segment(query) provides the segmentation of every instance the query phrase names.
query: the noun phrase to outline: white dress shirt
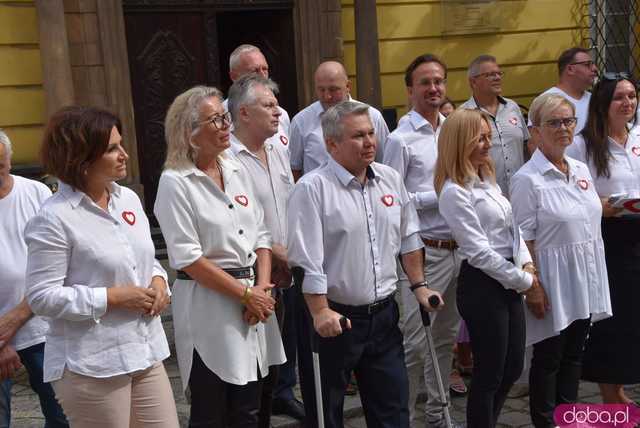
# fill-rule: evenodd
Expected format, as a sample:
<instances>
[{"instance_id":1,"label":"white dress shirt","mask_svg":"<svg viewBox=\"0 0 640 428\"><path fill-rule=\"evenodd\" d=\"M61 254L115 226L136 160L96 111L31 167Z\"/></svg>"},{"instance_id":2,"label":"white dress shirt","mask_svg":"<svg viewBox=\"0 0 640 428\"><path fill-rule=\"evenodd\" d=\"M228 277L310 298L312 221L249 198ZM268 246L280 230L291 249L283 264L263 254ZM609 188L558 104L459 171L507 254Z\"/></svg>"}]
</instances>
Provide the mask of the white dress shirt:
<instances>
[{"instance_id":1,"label":"white dress shirt","mask_svg":"<svg viewBox=\"0 0 640 428\"><path fill-rule=\"evenodd\" d=\"M610 177L598 176L597 171L592 159L587 160L586 144L584 138L580 135L575 136L573 142L566 150L566 154L571 157L587 164L594 181L595 187L600 197L608 197L615 194L625 194L631 198L636 198L640 197L640 136L632 132L629 136L624 148L609 137L608 142L611 157L609 160L609 167Z\"/></svg>"},{"instance_id":2,"label":"white dress shirt","mask_svg":"<svg viewBox=\"0 0 640 428\"><path fill-rule=\"evenodd\" d=\"M438 137L445 117L440 114L438 127L434 130L430 122L415 110L411 110L401 119L397 128L389 136L385 145L384 154L384 163L395 169L403 178L405 186L417 210L420 221L420 233L423 238L443 240L451 240L452 236L448 225L438 211L438 198L433 184L436 160L438 155Z\"/></svg>"},{"instance_id":3,"label":"white dress shirt","mask_svg":"<svg viewBox=\"0 0 640 428\"><path fill-rule=\"evenodd\" d=\"M569 179L550 162L540 150L536 150L530 160L511 178L511 199L515 220L519 224L524 241L535 241L534 247L539 278L550 302L550 309L543 319L537 319L529 310L525 311L527 324L527 346L558 334L576 320L592 317L592 321L597 321L612 315L603 241L601 234L601 224L602 206L587 166L583 163L566 157L569 167Z\"/></svg>"},{"instance_id":4,"label":"white dress shirt","mask_svg":"<svg viewBox=\"0 0 640 428\"><path fill-rule=\"evenodd\" d=\"M530 136L527 126L519 106L513 100L498 96L498 108L495 115L480 107L473 96L458 108L478 109L490 116L489 124L492 131L492 145L489 152L495 164L496 181L504 194L508 196L509 182L512 176L524 164L524 147Z\"/></svg>"},{"instance_id":5,"label":"white dress shirt","mask_svg":"<svg viewBox=\"0 0 640 428\"><path fill-rule=\"evenodd\" d=\"M146 215L138 197L132 190L112 182L107 212L100 208L84 193L60 182L58 192L46 201L39 213L30 220L26 228L25 237L28 248L28 259L26 280L28 301L34 313L52 318L45 348L44 365L44 382L61 379L66 366L72 372L91 377L105 378L145 369L169 356L168 344L159 316L150 317L124 309L107 309L107 288L124 285L148 288L154 275L166 278L166 273L154 256L155 252Z\"/></svg>"},{"instance_id":6,"label":"white dress shirt","mask_svg":"<svg viewBox=\"0 0 640 428\"><path fill-rule=\"evenodd\" d=\"M265 141L271 143L275 146L280 146L286 149L288 153L289 147L289 138L290 122L290 118L286 110L279 106L278 107L280 113L279 120L279 124L277 132L272 136ZM225 111L228 111L228 99L225 99L222 104ZM231 124L230 131L233 131L233 124Z\"/></svg>"},{"instance_id":7,"label":"white dress shirt","mask_svg":"<svg viewBox=\"0 0 640 428\"><path fill-rule=\"evenodd\" d=\"M289 201L288 221L289 235L288 256L290 265L304 268L303 292L311 294L326 294L328 299L345 305L360 305L372 303L388 296L395 291L398 278L396 270L396 260L399 255L423 248L418 232L419 226L416 212L397 172L388 166L372 163L367 172L367 179L363 187L351 173L330 157L327 163L310 174L304 176L295 186Z\"/></svg>"},{"instance_id":8,"label":"white dress shirt","mask_svg":"<svg viewBox=\"0 0 640 428\"><path fill-rule=\"evenodd\" d=\"M52 195L48 187L39 182L18 176L10 175L13 179L13 187L8 195L0 199L0 273L0 318L21 303L24 298L25 290L25 275L27 264L27 248L24 238L24 230L27 223L39 210L44 201ZM16 350L22 350L45 341L45 334L49 327L48 319L38 316L32 316L17 332L11 342Z\"/></svg>"},{"instance_id":9,"label":"white dress shirt","mask_svg":"<svg viewBox=\"0 0 640 428\"><path fill-rule=\"evenodd\" d=\"M463 187L449 180L445 182L439 198L439 207L441 215L445 218L459 247L461 258L499 282L507 289L513 289L520 292L529 288L533 281L533 276L522 270L521 266L532 260L523 241L518 227L514 224L511 206L497 185L476 178ZM514 258L514 263L507 260Z\"/></svg>"},{"instance_id":10,"label":"white dress shirt","mask_svg":"<svg viewBox=\"0 0 640 428\"><path fill-rule=\"evenodd\" d=\"M235 268L251 266L256 262L255 249L270 248L271 238L263 222L263 211L246 171L232 160L223 160L221 164L225 191L221 190L208 175L194 166L180 170L165 170L161 175L154 210L166 242L171 267L179 270L192 264L202 256L222 268ZM196 348L205 365L225 382L240 385L258 380L258 366L262 377L267 376L269 366L284 363L285 357L275 315L264 322L250 327L243 319L244 306L235 299L212 289L201 286L195 281L177 279L174 284L172 303L176 346L179 368L184 390L188 386L194 349ZM239 280L245 285L253 285L253 280Z\"/></svg>"},{"instance_id":11,"label":"white dress shirt","mask_svg":"<svg viewBox=\"0 0 640 428\"><path fill-rule=\"evenodd\" d=\"M238 162L247 170L255 188L256 196L264 210L264 222L271 235L272 242L286 247L287 242L286 215L286 210L288 198L293 188L294 182L289 162L288 151L282 146L266 141L264 145L268 166L265 166L259 158L248 150L232 133L230 150L234 159Z\"/></svg>"},{"instance_id":12,"label":"white dress shirt","mask_svg":"<svg viewBox=\"0 0 640 428\"><path fill-rule=\"evenodd\" d=\"M301 170L305 174L319 167L329 159L321 126L321 116L325 112L320 102L316 101L295 115L291 123L290 136L291 170ZM370 106L369 115L376 134L377 144L376 162L381 162L383 155L383 147L389 133L388 128L381 113L376 109Z\"/></svg>"}]
</instances>

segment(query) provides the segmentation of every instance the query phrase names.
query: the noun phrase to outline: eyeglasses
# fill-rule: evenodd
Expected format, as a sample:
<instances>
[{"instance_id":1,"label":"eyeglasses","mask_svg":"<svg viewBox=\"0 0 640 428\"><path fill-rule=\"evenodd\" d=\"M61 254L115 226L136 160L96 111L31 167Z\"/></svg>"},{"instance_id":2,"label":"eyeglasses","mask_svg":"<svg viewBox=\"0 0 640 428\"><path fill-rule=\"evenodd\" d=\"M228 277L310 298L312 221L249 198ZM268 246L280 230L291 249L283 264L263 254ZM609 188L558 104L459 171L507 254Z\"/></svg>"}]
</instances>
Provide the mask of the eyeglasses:
<instances>
[{"instance_id":1,"label":"eyeglasses","mask_svg":"<svg viewBox=\"0 0 640 428\"><path fill-rule=\"evenodd\" d=\"M210 118L200 122L196 122L194 127L206 124L212 123L218 131L219 130L224 129L230 125L232 121L232 117L230 112L227 112L221 115L216 115Z\"/></svg>"},{"instance_id":2,"label":"eyeglasses","mask_svg":"<svg viewBox=\"0 0 640 428\"><path fill-rule=\"evenodd\" d=\"M481 77L493 80L495 80L504 76L505 72L503 71L496 71L492 72L481 73L472 77Z\"/></svg>"},{"instance_id":3,"label":"eyeglasses","mask_svg":"<svg viewBox=\"0 0 640 428\"><path fill-rule=\"evenodd\" d=\"M576 125L577 121L577 117L570 117L566 118L558 119L553 119L545 121L544 124L545 125L551 128L558 129L563 125L567 128L570 128Z\"/></svg>"},{"instance_id":4,"label":"eyeglasses","mask_svg":"<svg viewBox=\"0 0 640 428\"><path fill-rule=\"evenodd\" d=\"M584 60L586 61L581 61L570 63L570 65L583 65L587 67L588 68L590 68L596 63L592 60Z\"/></svg>"},{"instance_id":5,"label":"eyeglasses","mask_svg":"<svg viewBox=\"0 0 640 428\"><path fill-rule=\"evenodd\" d=\"M628 80L632 77L626 72L606 72L602 74L602 78L605 80L611 81Z\"/></svg>"},{"instance_id":6,"label":"eyeglasses","mask_svg":"<svg viewBox=\"0 0 640 428\"><path fill-rule=\"evenodd\" d=\"M445 79L435 79L433 80L423 80L419 82L421 85L430 86L442 86L446 84L447 80Z\"/></svg>"}]
</instances>

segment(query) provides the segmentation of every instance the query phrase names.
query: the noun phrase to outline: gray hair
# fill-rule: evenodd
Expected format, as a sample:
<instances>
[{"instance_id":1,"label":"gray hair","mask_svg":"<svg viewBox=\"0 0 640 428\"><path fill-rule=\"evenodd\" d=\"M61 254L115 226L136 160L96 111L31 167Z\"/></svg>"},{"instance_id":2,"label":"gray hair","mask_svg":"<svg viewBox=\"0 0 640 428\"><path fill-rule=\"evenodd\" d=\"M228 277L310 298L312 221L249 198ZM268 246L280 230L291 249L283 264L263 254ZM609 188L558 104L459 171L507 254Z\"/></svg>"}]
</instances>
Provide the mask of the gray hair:
<instances>
[{"instance_id":1,"label":"gray hair","mask_svg":"<svg viewBox=\"0 0 640 428\"><path fill-rule=\"evenodd\" d=\"M0 129L0 144L4 146L5 148L5 152L9 159L12 155L12 146L11 141L6 133L3 129Z\"/></svg>"},{"instance_id":2,"label":"gray hair","mask_svg":"<svg viewBox=\"0 0 640 428\"><path fill-rule=\"evenodd\" d=\"M369 113L369 105L356 101L348 100L339 103L331 107L324 112L321 119L321 123L324 139L340 140L344 131L343 126L343 122L346 117L353 115L363 115Z\"/></svg>"},{"instance_id":3,"label":"gray hair","mask_svg":"<svg viewBox=\"0 0 640 428\"><path fill-rule=\"evenodd\" d=\"M229 70L234 70L237 66L243 54L256 51L262 53L260 49L254 45L248 44L243 44L234 49L234 50L231 54L229 60Z\"/></svg>"},{"instance_id":4,"label":"gray hair","mask_svg":"<svg viewBox=\"0 0 640 428\"><path fill-rule=\"evenodd\" d=\"M235 81L229 89L228 106L228 110L232 115L234 126L236 125L239 114L238 114L240 107L254 104L256 101L255 87L262 86L270 90L275 96L278 92L278 85L269 78L265 78L257 73L251 73L241 77Z\"/></svg>"},{"instance_id":5,"label":"gray hair","mask_svg":"<svg viewBox=\"0 0 640 428\"><path fill-rule=\"evenodd\" d=\"M479 73L480 65L489 62L497 64L497 61L495 57L487 54L485 54L477 57L471 62L468 68L468 77L476 77Z\"/></svg>"},{"instance_id":6,"label":"gray hair","mask_svg":"<svg viewBox=\"0 0 640 428\"><path fill-rule=\"evenodd\" d=\"M216 87L196 86L178 95L169 108L165 120L165 137L167 144L167 156L165 164L165 168L170 169L181 169L193 166L197 155L195 147L191 143L191 139L200 126L199 121L199 110L202 103L207 99L212 97L222 101L222 94Z\"/></svg>"},{"instance_id":7,"label":"gray hair","mask_svg":"<svg viewBox=\"0 0 640 428\"><path fill-rule=\"evenodd\" d=\"M535 98L532 103L529 110L529 117L533 125L539 127L548 116L554 111L561 106L564 105L569 107L575 116L575 108L574 104L561 95L554 93L546 93L548 94L543 94Z\"/></svg>"}]
</instances>

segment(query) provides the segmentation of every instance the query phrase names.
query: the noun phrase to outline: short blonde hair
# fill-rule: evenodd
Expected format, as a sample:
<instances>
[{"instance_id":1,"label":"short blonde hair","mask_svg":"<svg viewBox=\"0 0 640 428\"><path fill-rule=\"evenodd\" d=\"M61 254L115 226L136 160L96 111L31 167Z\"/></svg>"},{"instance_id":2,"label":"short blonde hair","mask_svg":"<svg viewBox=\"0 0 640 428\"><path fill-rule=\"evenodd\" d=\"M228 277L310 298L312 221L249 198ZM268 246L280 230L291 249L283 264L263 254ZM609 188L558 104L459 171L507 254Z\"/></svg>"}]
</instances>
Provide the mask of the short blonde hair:
<instances>
[{"instance_id":1,"label":"short blonde hair","mask_svg":"<svg viewBox=\"0 0 640 428\"><path fill-rule=\"evenodd\" d=\"M481 124L483 120L489 123L487 116L479 110L459 109L451 113L444 122L438 138L438 157L436 162L434 182L435 190L439 194L446 180L449 179L461 186L465 186L468 181L478 175L470 160L471 154L476 147L481 130ZM490 159L489 162L481 167L480 172L482 178L495 182L495 172L493 164Z\"/></svg>"},{"instance_id":2,"label":"short blonde hair","mask_svg":"<svg viewBox=\"0 0 640 428\"><path fill-rule=\"evenodd\" d=\"M182 169L191 167L195 164L196 156L196 150L191 143L192 137L199 127L199 110L203 101L209 98L215 98L222 102L222 94L216 87L197 86L188 90L177 96L169 108L165 120L165 137L167 144L167 157L164 165L166 169Z\"/></svg>"},{"instance_id":3,"label":"short blonde hair","mask_svg":"<svg viewBox=\"0 0 640 428\"><path fill-rule=\"evenodd\" d=\"M574 104L561 95L556 93L546 93L548 94L543 94L535 98L530 106L529 113L529 118L534 126L539 127L550 114L561 106L564 105L569 107L575 116L575 108Z\"/></svg>"}]
</instances>

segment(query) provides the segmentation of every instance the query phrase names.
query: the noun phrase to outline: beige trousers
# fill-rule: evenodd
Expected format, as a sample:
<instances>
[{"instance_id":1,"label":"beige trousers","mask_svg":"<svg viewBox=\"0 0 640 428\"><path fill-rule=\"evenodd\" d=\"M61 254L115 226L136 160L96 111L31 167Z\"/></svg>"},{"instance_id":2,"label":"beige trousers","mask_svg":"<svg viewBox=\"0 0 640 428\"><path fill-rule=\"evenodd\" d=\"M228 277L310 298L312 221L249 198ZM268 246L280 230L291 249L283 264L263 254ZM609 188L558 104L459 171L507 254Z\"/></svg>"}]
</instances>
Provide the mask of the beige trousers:
<instances>
[{"instance_id":1,"label":"beige trousers","mask_svg":"<svg viewBox=\"0 0 640 428\"><path fill-rule=\"evenodd\" d=\"M175 402L170 383L163 364L159 362L144 370L106 378L94 378L74 373L66 369L61 379L52 383L56 396L64 411L72 428L179 428Z\"/></svg>"}]
</instances>

